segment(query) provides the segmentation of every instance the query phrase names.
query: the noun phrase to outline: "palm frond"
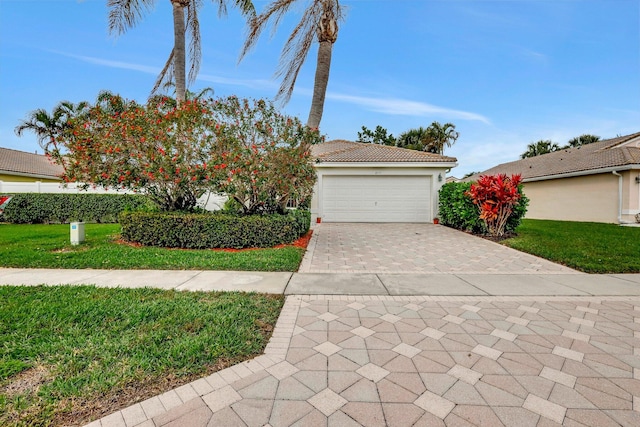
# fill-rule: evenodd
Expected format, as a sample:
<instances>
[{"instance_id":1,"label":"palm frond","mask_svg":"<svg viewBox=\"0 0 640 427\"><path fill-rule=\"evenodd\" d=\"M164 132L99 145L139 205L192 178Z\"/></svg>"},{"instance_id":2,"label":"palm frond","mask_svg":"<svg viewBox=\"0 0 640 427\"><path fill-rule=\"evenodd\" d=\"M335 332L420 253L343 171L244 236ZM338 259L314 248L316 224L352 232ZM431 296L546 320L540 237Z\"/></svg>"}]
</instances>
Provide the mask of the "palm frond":
<instances>
[{"instance_id":1,"label":"palm frond","mask_svg":"<svg viewBox=\"0 0 640 427\"><path fill-rule=\"evenodd\" d=\"M323 10L315 4L305 10L302 18L289 37L282 50L277 71L275 72L276 77L283 78L275 99L279 101L285 105L290 99L300 70L304 63L312 45L316 37L316 30L317 24Z\"/></svg>"},{"instance_id":2,"label":"palm frond","mask_svg":"<svg viewBox=\"0 0 640 427\"><path fill-rule=\"evenodd\" d=\"M297 0L277 0L268 5L267 9L263 12L250 20L247 36L239 57L239 63L256 44L262 32L271 22L272 26L272 36L274 35L280 21L284 17L291 7Z\"/></svg>"},{"instance_id":3,"label":"palm frond","mask_svg":"<svg viewBox=\"0 0 640 427\"><path fill-rule=\"evenodd\" d=\"M151 94L152 95L156 94L159 89L164 86L168 83L173 81L173 67L174 63L173 59L174 55L174 50L172 50L165 65L160 73L157 78L152 89Z\"/></svg>"},{"instance_id":4,"label":"palm frond","mask_svg":"<svg viewBox=\"0 0 640 427\"><path fill-rule=\"evenodd\" d=\"M107 0L107 6L109 10L108 20L109 32L118 35L123 34L128 29L134 27L147 11L152 10L155 0Z\"/></svg>"},{"instance_id":5,"label":"palm frond","mask_svg":"<svg viewBox=\"0 0 640 427\"><path fill-rule=\"evenodd\" d=\"M192 0L187 9L187 15L186 30L190 37L188 56L191 64L188 76L187 85L190 85L194 83L199 72L201 63L201 46L200 29L198 17L198 11L202 4L202 0Z\"/></svg>"}]
</instances>

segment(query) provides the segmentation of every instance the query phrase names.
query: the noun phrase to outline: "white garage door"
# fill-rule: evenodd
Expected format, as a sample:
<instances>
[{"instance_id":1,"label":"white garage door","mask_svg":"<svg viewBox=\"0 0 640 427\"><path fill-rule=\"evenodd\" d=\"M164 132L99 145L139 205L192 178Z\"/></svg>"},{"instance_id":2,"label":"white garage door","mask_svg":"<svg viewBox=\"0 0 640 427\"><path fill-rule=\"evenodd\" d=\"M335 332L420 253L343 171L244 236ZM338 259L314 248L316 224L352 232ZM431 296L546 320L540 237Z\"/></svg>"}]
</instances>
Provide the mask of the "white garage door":
<instances>
[{"instance_id":1,"label":"white garage door","mask_svg":"<svg viewBox=\"0 0 640 427\"><path fill-rule=\"evenodd\" d=\"M322 220L328 222L430 222L431 190L431 176L337 176L325 175L323 179L322 204Z\"/></svg>"}]
</instances>

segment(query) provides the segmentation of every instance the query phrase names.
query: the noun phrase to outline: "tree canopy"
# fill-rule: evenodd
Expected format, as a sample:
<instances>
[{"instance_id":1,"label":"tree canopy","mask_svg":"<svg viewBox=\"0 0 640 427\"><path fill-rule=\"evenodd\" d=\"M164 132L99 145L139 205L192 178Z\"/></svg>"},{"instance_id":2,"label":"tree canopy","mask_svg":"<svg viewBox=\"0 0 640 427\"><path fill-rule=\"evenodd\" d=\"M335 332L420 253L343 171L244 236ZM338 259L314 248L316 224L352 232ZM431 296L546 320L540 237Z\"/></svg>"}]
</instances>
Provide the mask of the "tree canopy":
<instances>
[{"instance_id":1,"label":"tree canopy","mask_svg":"<svg viewBox=\"0 0 640 427\"><path fill-rule=\"evenodd\" d=\"M170 0L173 8L173 23L174 45L164 66L158 77L152 90L152 95L167 82L174 82L176 91L177 103L184 102L187 85L193 83L200 69L201 51L200 26L198 13L203 4L203 0ZM108 23L110 33L119 35L136 26L146 13L153 9L156 0L107 0L107 6L109 10ZM251 0L234 0L233 3L244 16L255 16L255 9ZM218 16L226 16L228 0L213 0L214 4L218 5ZM188 57L190 62L188 78L186 74L187 63L186 58L186 40L187 34L189 39Z\"/></svg>"}]
</instances>

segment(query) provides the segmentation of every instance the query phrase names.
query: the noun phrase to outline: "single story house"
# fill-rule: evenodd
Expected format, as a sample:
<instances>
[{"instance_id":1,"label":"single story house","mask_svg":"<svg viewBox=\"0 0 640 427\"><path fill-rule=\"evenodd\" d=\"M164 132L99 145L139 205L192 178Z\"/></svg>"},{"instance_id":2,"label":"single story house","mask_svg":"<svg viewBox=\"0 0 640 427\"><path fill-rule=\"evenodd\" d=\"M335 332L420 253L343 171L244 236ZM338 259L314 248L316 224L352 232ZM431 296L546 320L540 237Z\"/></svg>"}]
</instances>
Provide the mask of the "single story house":
<instances>
[{"instance_id":1,"label":"single story house","mask_svg":"<svg viewBox=\"0 0 640 427\"><path fill-rule=\"evenodd\" d=\"M617 223L636 223L640 210L640 132L633 134L609 139L575 148L569 148L546 154L499 165L465 180L475 180L480 175L489 175L503 173L508 175L519 174L523 177L524 191L530 202L526 218L541 219Z\"/></svg>"},{"instance_id":2,"label":"single story house","mask_svg":"<svg viewBox=\"0 0 640 427\"><path fill-rule=\"evenodd\" d=\"M437 154L381 145L340 140L334 140L315 145L311 148L317 175L311 206L312 220L324 222L431 222L438 214L438 193L446 178L446 173L458 164L455 158Z\"/></svg>"},{"instance_id":3,"label":"single story house","mask_svg":"<svg viewBox=\"0 0 640 427\"><path fill-rule=\"evenodd\" d=\"M0 147L0 181L7 182L49 182L58 183L62 181L60 177L63 172L63 168L57 164L52 164L46 156Z\"/></svg>"}]
</instances>

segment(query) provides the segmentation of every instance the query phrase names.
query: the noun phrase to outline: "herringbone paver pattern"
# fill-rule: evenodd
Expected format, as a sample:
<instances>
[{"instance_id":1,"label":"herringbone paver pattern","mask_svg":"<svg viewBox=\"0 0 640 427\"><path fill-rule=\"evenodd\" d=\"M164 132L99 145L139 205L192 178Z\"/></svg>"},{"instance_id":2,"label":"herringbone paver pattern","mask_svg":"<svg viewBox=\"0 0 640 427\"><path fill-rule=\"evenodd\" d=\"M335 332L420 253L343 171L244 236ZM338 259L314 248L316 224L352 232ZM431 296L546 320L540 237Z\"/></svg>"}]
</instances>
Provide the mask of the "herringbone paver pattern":
<instances>
[{"instance_id":1,"label":"herringbone paver pattern","mask_svg":"<svg viewBox=\"0 0 640 427\"><path fill-rule=\"evenodd\" d=\"M640 297L420 297L290 296L265 355L131 407L92 424L96 426L499 426L640 426Z\"/></svg>"},{"instance_id":2,"label":"herringbone paver pattern","mask_svg":"<svg viewBox=\"0 0 640 427\"><path fill-rule=\"evenodd\" d=\"M324 223L315 225L313 236L298 272L305 273L468 273L480 274L485 273L525 274L532 273L576 273L576 271L540 258L514 250L490 241L439 225L427 224L369 224L347 223Z\"/></svg>"}]
</instances>

